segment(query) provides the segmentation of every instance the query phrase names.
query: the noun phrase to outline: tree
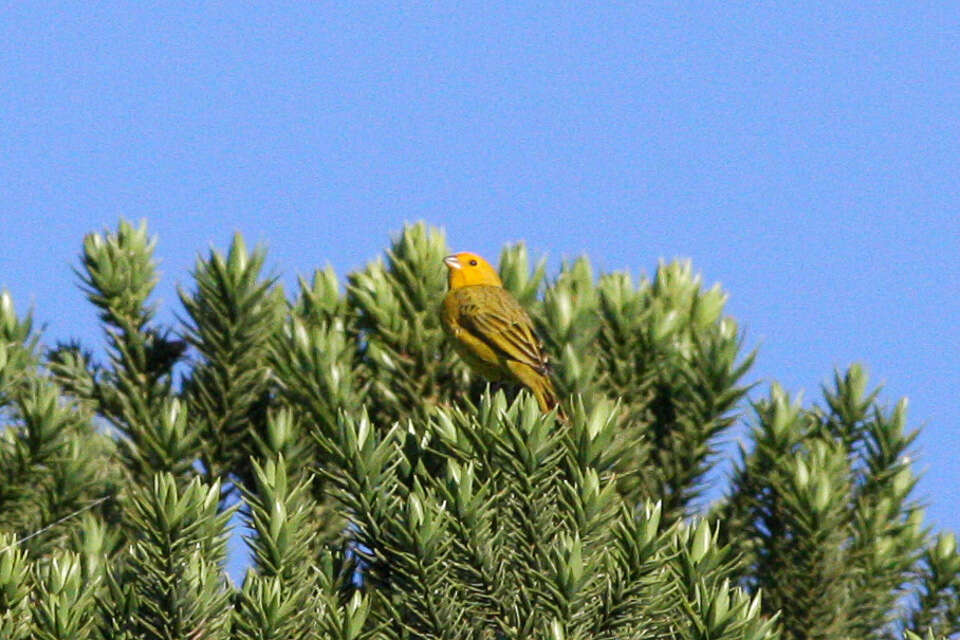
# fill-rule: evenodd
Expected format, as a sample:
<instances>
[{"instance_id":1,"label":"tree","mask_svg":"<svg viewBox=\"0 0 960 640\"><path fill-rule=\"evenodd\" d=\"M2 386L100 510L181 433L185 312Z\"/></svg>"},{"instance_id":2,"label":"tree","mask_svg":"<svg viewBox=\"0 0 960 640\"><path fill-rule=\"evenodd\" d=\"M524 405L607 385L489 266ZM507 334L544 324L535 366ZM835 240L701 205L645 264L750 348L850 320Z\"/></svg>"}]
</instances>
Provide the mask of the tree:
<instances>
[{"instance_id":1,"label":"tree","mask_svg":"<svg viewBox=\"0 0 960 640\"><path fill-rule=\"evenodd\" d=\"M803 406L774 384L766 399L748 401L744 381L753 360L717 286L706 289L688 262L662 263L649 281L617 272L596 277L586 257L568 263L548 282L543 260L533 266L524 246L506 246L500 257L501 279L533 315L555 364L568 419L541 413L527 392L491 387L470 373L444 340L434 308L446 291L439 262L448 252L442 232L422 224L405 227L381 259L341 281L330 267L302 280L291 298L265 270L266 254L236 236L227 251L202 255L181 294L178 326L157 324L150 298L157 280L148 228L121 222L116 230L87 235L77 274L105 329L105 358L96 358L91 346L65 341L45 350L29 315L19 315L5 292L0 303L0 638L244 638L344 639L655 638L676 639L935 638L960 633L960 558L953 533L930 534L915 497L905 402L885 408L859 365L838 373L819 404ZM751 426L722 497L705 506L706 477L718 460L718 441L740 420ZM241 585L232 585L223 570L231 522L246 524L251 564Z\"/></svg>"}]
</instances>

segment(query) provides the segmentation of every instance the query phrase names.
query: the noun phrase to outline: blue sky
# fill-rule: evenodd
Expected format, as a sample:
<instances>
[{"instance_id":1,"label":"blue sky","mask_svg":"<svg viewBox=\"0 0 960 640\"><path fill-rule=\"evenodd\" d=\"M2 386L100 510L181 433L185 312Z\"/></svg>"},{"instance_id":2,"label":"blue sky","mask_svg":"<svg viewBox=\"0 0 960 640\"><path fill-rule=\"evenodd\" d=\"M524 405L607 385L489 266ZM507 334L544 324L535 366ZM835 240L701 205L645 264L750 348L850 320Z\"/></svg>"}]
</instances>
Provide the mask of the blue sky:
<instances>
[{"instance_id":1,"label":"blue sky","mask_svg":"<svg viewBox=\"0 0 960 640\"><path fill-rule=\"evenodd\" d=\"M72 337L99 345L94 310L83 301L72 272L84 233L114 225L119 217L146 218L158 238L164 278L157 291L168 319L177 308L175 285L186 281L197 252L227 245L233 230L269 245L272 267L287 279L331 262L341 275L375 257L404 222L423 219L446 229L451 246L495 256L504 242L522 240L557 263L586 252L600 268L650 273L659 258L690 257L708 282L720 281L731 294L729 309L761 352L752 379L780 382L815 399L835 368L863 361L890 400L909 395L911 423L924 429L916 447L932 524L960 529L958 449L960 332L960 5L953 3L658 3L647 6L509 3L224 3L206 4L10 3L0 10L0 281L21 309L33 305L50 341Z\"/></svg>"}]
</instances>

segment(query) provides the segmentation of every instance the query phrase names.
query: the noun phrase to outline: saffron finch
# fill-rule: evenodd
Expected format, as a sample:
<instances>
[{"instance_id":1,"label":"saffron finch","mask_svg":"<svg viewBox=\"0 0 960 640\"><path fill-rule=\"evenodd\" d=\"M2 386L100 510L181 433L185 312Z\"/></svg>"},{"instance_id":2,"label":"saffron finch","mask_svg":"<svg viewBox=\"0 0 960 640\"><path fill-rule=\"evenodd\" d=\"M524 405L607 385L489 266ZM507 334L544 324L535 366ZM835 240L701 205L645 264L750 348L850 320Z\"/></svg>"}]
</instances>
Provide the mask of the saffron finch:
<instances>
[{"instance_id":1,"label":"saffron finch","mask_svg":"<svg viewBox=\"0 0 960 640\"><path fill-rule=\"evenodd\" d=\"M557 394L550 379L546 355L529 316L517 300L504 288L496 270L486 261L474 253L464 252L448 256L443 260L449 271L448 278L449 290L444 299L440 313L442 323L459 355L476 371L489 380L514 382L524 386L533 393L542 411L547 412L558 405Z\"/></svg>"}]
</instances>

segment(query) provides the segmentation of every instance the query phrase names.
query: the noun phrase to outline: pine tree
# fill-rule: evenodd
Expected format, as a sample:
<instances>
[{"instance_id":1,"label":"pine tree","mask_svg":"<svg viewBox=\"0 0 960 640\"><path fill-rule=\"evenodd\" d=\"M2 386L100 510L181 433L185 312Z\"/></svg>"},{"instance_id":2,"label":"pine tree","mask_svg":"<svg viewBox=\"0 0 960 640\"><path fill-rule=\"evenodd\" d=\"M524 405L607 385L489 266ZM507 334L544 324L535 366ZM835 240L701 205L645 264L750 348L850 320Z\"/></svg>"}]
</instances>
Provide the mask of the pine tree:
<instances>
[{"instance_id":1,"label":"pine tree","mask_svg":"<svg viewBox=\"0 0 960 640\"><path fill-rule=\"evenodd\" d=\"M441 258L449 252L442 232L421 223L403 228L381 258L341 280L331 268L318 270L288 298L260 247L250 250L237 234L226 252L202 254L181 293L176 325L159 324L154 303L156 241L145 226L121 221L117 228L86 236L76 274L104 329L101 346L64 341L47 350L30 314L19 315L8 293L0 297L0 638L379 639L435 638L670 639L944 638L960 634L960 554L952 532L930 532L917 499L905 402L884 407L860 365L838 373L817 404L803 405L774 383L766 397L746 398L752 360L719 286L707 288L688 262L661 263L650 280L621 273L596 274L586 256L565 263L552 279L522 244L505 247L499 259L504 284L529 310L551 356L567 417L541 413L531 395L508 386L491 386L464 367L442 334L435 309L445 290ZM720 499L705 503L721 440L738 421L750 426ZM224 572L231 523L239 523L251 555L240 586Z\"/></svg>"}]
</instances>

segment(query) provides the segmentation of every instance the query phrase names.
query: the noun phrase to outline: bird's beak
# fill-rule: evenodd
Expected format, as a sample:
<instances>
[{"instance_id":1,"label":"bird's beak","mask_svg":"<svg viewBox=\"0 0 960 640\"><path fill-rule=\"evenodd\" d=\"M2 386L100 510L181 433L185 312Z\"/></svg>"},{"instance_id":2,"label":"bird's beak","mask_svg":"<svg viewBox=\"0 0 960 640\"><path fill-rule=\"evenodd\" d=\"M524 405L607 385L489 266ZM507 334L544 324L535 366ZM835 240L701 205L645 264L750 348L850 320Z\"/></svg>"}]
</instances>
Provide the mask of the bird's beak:
<instances>
[{"instance_id":1,"label":"bird's beak","mask_svg":"<svg viewBox=\"0 0 960 640\"><path fill-rule=\"evenodd\" d=\"M462 265L459 260L455 255L450 255L443 259L444 264L450 269L461 269Z\"/></svg>"}]
</instances>

